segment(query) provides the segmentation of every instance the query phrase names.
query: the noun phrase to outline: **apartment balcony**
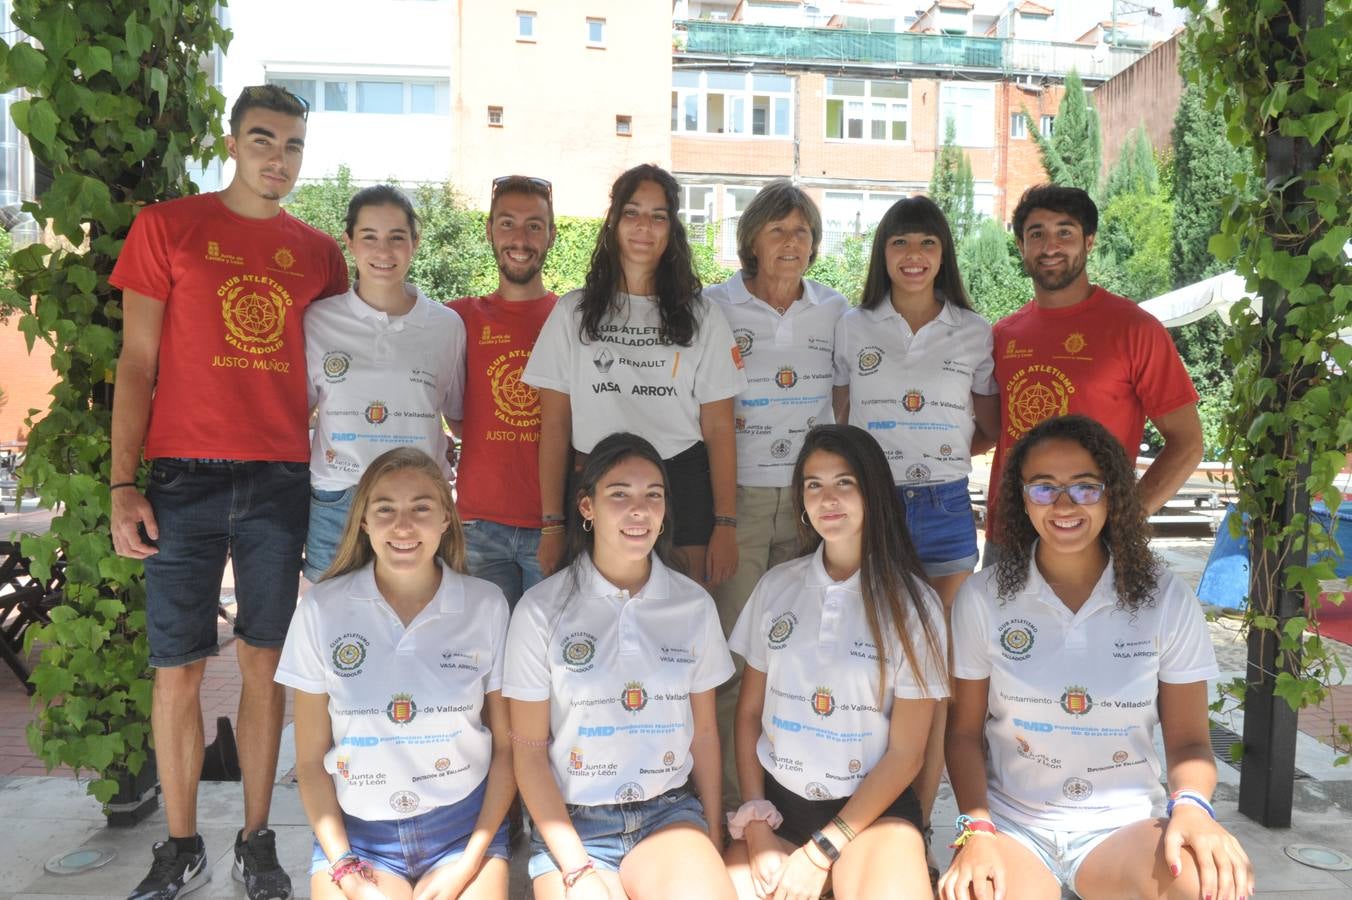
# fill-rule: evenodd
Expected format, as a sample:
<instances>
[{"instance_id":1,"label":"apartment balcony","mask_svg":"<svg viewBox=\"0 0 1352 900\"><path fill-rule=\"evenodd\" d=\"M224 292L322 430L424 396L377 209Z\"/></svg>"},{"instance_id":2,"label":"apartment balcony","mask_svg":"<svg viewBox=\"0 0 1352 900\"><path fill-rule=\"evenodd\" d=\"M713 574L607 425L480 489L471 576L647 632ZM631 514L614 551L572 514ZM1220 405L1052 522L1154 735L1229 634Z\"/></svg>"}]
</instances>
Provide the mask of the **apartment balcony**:
<instances>
[{"instance_id":1,"label":"apartment balcony","mask_svg":"<svg viewBox=\"0 0 1352 900\"><path fill-rule=\"evenodd\" d=\"M1073 67L1088 84L1100 83L1138 60L1147 50L1016 39L908 33L881 33L831 29L693 21L677 23L677 53L688 61L707 60L750 63L772 61L787 65L807 67L821 66L946 71L1005 76L1065 76ZM682 27L684 31L684 47L680 45Z\"/></svg>"}]
</instances>

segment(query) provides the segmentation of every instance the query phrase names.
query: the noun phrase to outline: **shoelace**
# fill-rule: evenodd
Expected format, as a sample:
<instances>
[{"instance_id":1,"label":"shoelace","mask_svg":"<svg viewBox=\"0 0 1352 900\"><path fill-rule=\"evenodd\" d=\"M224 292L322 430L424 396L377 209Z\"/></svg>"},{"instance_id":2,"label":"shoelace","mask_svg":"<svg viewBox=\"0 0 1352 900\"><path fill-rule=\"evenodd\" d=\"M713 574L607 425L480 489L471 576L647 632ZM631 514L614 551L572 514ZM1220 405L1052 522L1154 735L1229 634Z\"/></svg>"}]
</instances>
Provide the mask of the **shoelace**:
<instances>
[{"instance_id":1,"label":"shoelace","mask_svg":"<svg viewBox=\"0 0 1352 900\"><path fill-rule=\"evenodd\" d=\"M169 847L166 843L154 848L152 868L144 881L149 882L166 882L181 874L179 870L183 863L183 854L170 855L167 851Z\"/></svg>"}]
</instances>

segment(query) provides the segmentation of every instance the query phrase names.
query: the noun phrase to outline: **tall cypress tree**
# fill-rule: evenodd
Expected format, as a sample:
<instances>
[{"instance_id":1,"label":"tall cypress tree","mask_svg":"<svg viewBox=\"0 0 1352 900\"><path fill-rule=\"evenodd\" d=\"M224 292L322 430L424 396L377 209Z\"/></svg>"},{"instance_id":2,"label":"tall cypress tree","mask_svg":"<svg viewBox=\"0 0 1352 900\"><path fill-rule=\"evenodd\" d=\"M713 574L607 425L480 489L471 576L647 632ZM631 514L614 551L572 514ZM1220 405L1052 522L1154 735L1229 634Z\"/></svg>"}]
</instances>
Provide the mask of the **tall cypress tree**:
<instances>
[{"instance_id":1,"label":"tall cypress tree","mask_svg":"<svg viewBox=\"0 0 1352 900\"><path fill-rule=\"evenodd\" d=\"M966 153L956 142L956 127L953 119L948 119L945 131L945 139L936 157L928 192L930 197L943 211L949 222L956 243L960 243L975 223L974 177L971 165Z\"/></svg>"},{"instance_id":2,"label":"tall cypress tree","mask_svg":"<svg viewBox=\"0 0 1352 900\"><path fill-rule=\"evenodd\" d=\"M1223 201L1233 193L1231 178L1245 166L1245 154L1226 139L1226 124L1219 110L1208 107L1203 89L1190 81L1185 87L1175 118L1172 139L1175 155L1176 186L1172 264L1175 287L1190 284L1230 267L1229 261L1217 261L1208 250L1209 238L1219 231Z\"/></svg>"},{"instance_id":3,"label":"tall cypress tree","mask_svg":"<svg viewBox=\"0 0 1352 900\"><path fill-rule=\"evenodd\" d=\"M1160 189L1159 169L1143 124L1130 133L1117 162L1109 172L1103 198L1105 203L1123 193L1154 194Z\"/></svg>"},{"instance_id":4,"label":"tall cypress tree","mask_svg":"<svg viewBox=\"0 0 1352 900\"><path fill-rule=\"evenodd\" d=\"M1050 138L1042 136L1037 124L1025 108L1028 129L1039 149L1044 168L1053 184L1079 187L1097 196L1101 158L1101 138L1097 112L1089 102L1077 72L1072 68L1065 79L1064 92L1054 124L1053 134Z\"/></svg>"}]
</instances>

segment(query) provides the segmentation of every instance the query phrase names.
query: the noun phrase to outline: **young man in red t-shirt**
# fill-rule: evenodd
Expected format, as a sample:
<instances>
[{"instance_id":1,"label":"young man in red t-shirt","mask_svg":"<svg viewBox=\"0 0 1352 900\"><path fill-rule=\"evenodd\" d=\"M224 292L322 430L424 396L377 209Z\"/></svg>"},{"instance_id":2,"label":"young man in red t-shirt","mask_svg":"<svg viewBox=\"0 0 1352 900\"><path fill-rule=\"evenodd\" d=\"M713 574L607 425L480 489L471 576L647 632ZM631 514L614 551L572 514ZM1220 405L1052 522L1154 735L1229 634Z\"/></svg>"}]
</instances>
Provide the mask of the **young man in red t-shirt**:
<instances>
[{"instance_id":1,"label":"young man in red t-shirt","mask_svg":"<svg viewBox=\"0 0 1352 900\"><path fill-rule=\"evenodd\" d=\"M161 202L139 212L109 282L122 290L124 322L112 421L112 538L119 555L145 560L150 661L155 672L152 725L169 838L154 845L152 870L129 897L166 900L199 886L211 876L196 819L197 787L204 754L200 688L207 657L217 652L216 622L224 565L233 557L237 605L234 629L242 682L237 728L245 801L245 826L236 836L234 872L252 900L291 897L291 881L277 860L274 834L267 826L285 704L283 689L272 681L295 605L309 500L306 369L301 316L310 301L347 290L347 266L334 240L283 212L279 202L292 189L302 164L307 110L304 101L275 84L246 88L232 109L227 147L236 168L224 191ZM143 455L151 464L145 495L136 484Z\"/></svg>"},{"instance_id":2,"label":"young man in red t-shirt","mask_svg":"<svg viewBox=\"0 0 1352 900\"><path fill-rule=\"evenodd\" d=\"M1017 439L1043 419L1077 412L1100 421L1123 445L1132 459L1137 455L1147 418L1164 438L1164 447L1138 482L1141 498L1149 513L1161 508L1186 480L1201 459L1203 446L1196 391L1168 332L1158 320L1132 302L1089 283L1084 263L1096 237L1098 210L1086 192L1077 188L1041 184L1026 191L1015 211L1012 224L1026 271L1034 281L1034 300L994 325L995 374L1001 397L1002 424L991 475L987 532L992 537L1004 458Z\"/></svg>"},{"instance_id":3,"label":"young man in red t-shirt","mask_svg":"<svg viewBox=\"0 0 1352 900\"><path fill-rule=\"evenodd\" d=\"M464 297L449 304L464 320L467 344L462 444L457 476L457 506L464 529L469 573L499 585L513 608L523 592L542 579L538 556L542 525L553 535L562 533L562 522L542 523L537 463L541 408L538 393L520 378L540 331L557 298L543 287L541 270L555 237L550 183L526 176L505 176L495 180L486 231L499 269L499 290L484 297Z\"/></svg>"}]
</instances>

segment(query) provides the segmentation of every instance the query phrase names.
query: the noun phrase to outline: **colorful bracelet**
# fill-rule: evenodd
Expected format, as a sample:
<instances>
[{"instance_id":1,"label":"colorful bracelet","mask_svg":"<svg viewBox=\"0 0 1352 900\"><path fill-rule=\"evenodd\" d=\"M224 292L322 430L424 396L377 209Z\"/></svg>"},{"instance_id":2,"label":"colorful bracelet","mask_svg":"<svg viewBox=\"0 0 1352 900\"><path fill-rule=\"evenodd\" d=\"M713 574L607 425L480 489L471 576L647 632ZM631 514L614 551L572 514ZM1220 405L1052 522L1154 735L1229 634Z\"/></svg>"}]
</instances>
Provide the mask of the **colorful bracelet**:
<instances>
[{"instance_id":1,"label":"colorful bracelet","mask_svg":"<svg viewBox=\"0 0 1352 900\"><path fill-rule=\"evenodd\" d=\"M970 817L964 814L958 816L955 823L956 833L954 842L949 845L950 849L959 849L974 835L980 833L995 835L997 830L993 822L987 819Z\"/></svg>"},{"instance_id":2,"label":"colorful bracelet","mask_svg":"<svg viewBox=\"0 0 1352 900\"><path fill-rule=\"evenodd\" d=\"M562 878L565 891L572 888L577 882L587 875L595 873L594 863L590 858L584 865L563 874Z\"/></svg>"},{"instance_id":3,"label":"colorful bracelet","mask_svg":"<svg viewBox=\"0 0 1352 900\"><path fill-rule=\"evenodd\" d=\"M734 516L729 516L715 515L713 518L713 523L716 527L721 526L736 528L738 524L738 519Z\"/></svg>"},{"instance_id":4,"label":"colorful bracelet","mask_svg":"<svg viewBox=\"0 0 1352 900\"><path fill-rule=\"evenodd\" d=\"M540 530L541 535L563 534L566 530L565 525L558 523L543 525Z\"/></svg>"},{"instance_id":5,"label":"colorful bracelet","mask_svg":"<svg viewBox=\"0 0 1352 900\"><path fill-rule=\"evenodd\" d=\"M329 872L332 882L337 886L347 876L354 873L366 881L375 882L375 876L374 869L369 862L365 861L349 850L330 866Z\"/></svg>"},{"instance_id":6,"label":"colorful bracelet","mask_svg":"<svg viewBox=\"0 0 1352 900\"><path fill-rule=\"evenodd\" d=\"M1216 817L1214 809L1208 800L1201 793L1191 790L1183 789L1174 792L1170 797L1166 807L1166 816L1171 817L1176 805L1181 802L1191 803L1201 808L1215 821Z\"/></svg>"},{"instance_id":7,"label":"colorful bracelet","mask_svg":"<svg viewBox=\"0 0 1352 900\"><path fill-rule=\"evenodd\" d=\"M841 816L838 815L832 818L831 823L835 825L841 832L847 841L852 841L856 838L856 834L852 828L845 822Z\"/></svg>"},{"instance_id":8,"label":"colorful bracelet","mask_svg":"<svg viewBox=\"0 0 1352 900\"><path fill-rule=\"evenodd\" d=\"M552 742L552 738L540 739L531 739L519 736L513 731L509 730L508 734L511 741L514 743L529 747L542 748L550 746Z\"/></svg>"}]
</instances>

